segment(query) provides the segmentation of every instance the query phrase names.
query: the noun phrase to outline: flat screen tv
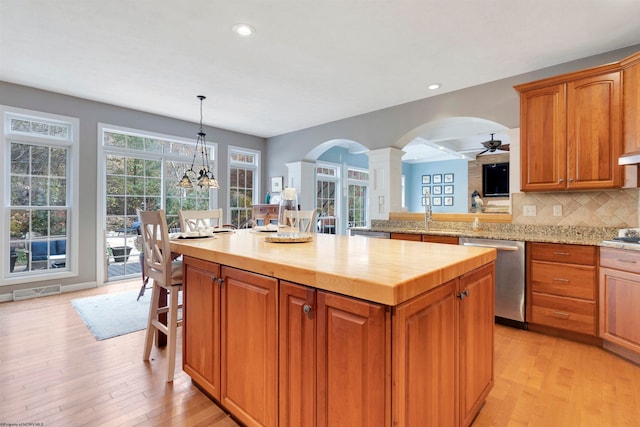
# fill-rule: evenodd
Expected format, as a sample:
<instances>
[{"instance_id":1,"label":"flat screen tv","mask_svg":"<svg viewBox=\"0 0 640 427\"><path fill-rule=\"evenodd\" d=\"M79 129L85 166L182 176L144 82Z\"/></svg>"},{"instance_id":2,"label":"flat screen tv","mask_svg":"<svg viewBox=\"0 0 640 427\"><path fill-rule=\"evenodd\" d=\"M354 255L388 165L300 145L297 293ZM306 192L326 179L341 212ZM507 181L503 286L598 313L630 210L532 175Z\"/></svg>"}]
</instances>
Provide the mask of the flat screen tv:
<instances>
[{"instance_id":1,"label":"flat screen tv","mask_svg":"<svg viewBox=\"0 0 640 427\"><path fill-rule=\"evenodd\" d=\"M509 162L505 163L494 163L484 164L482 169L483 191L483 197L509 197Z\"/></svg>"}]
</instances>

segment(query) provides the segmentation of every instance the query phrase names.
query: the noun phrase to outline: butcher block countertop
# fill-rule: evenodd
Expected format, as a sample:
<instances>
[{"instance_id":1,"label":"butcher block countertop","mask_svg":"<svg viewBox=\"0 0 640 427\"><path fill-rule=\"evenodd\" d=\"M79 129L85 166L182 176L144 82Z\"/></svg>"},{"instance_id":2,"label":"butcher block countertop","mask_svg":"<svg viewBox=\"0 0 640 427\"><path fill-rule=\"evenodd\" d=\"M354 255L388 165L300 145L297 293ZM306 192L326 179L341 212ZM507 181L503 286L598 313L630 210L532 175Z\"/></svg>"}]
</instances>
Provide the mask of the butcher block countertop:
<instances>
[{"instance_id":1,"label":"butcher block countertop","mask_svg":"<svg viewBox=\"0 0 640 427\"><path fill-rule=\"evenodd\" d=\"M270 243L265 241L266 233L259 233L252 230L238 230L228 233L218 233L212 238L171 240L171 251L181 254L329 291L391 306L399 304L490 262L496 259L496 249L489 249L441 244L323 234L315 234L312 241L303 243Z\"/></svg>"}]
</instances>

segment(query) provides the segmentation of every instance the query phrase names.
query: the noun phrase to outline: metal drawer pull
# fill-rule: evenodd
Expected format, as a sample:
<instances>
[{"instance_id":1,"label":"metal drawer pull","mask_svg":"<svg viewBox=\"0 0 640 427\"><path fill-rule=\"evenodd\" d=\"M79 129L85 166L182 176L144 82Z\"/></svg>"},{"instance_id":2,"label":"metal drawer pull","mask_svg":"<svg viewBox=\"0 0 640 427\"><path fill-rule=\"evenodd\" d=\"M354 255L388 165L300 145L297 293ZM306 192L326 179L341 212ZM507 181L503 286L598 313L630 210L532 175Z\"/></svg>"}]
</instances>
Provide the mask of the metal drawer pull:
<instances>
[{"instance_id":1,"label":"metal drawer pull","mask_svg":"<svg viewBox=\"0 0 640 427\"><path fill-rule=\"evenodd\" d=\"M570 253L564 252L553 252L554 255L558 255L567 256L571 255Z\"/></svg>"},{"instance_id":2,"label":"metal drawer pull","mask_svg":"<svg viewBox=\"0 0 640 427\"><path fill-rule=\"evenodd\" d=\"M555 318L556 317L564 319L568 319L570 316L570 314L565 312L554 311L552 314Z\"/></svg>"},{"instance_id":3,"label":"metal drawer pull","mask_svg":"<svg viewBox=\"0 0 640 427\"><path fill-rule=\"evenodd\" d=\"M559 278L553 278L553 281L563 282L565 283L569 283L570 281L569 279Z\"/></svg>"},{"instance_id":4,"label":"metal drawer pull","mask_svg":"<svg viewBox=\"0 0 640 427\"><path fill-rule=\"evenodd\" d=\"M617 259L617 261L624 263L636 264L636 261L635 260L621 259Z\"/></svg>"}]
</instances>

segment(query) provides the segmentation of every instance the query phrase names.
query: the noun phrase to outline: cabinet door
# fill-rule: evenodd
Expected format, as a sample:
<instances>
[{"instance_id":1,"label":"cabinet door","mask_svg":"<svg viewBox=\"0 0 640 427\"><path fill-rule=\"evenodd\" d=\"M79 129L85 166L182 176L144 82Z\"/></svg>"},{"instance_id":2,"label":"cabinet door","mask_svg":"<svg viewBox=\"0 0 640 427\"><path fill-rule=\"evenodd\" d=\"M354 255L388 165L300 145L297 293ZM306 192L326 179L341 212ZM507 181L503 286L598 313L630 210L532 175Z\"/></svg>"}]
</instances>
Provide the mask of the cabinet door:
<instances>
[{"instance_id":1,"label":"cabinet door","mask_svg":"<svg viewBox=\"0 0 640 427\"><path fill-rule=\"evenodd\" d=\"M640 355L640 274L627 272L606 268L601 268L600 273L600 336L604 339L636 353Z\"/></svg>"},{"instance_id":2,"label":"cabinet door","mask_svg":"<svg viewBox=\"0 0 640 427\"><path fill-rule=\"evenodd\" d=\"M458 366L456 362L458 351L458 300L456 296L459 280L455 279L429 292L421 295L398 306L393 317L392 369L393 387L393 426L458 426L457 395L458 391L456 387Z\"/></svg>"},{"instance_id":3,"label":"cabinet door","mask_svg":"<svg viewBox=\"0 0 640 427\"><path fill-rule=\"evenodd\" d=\"M237 416L242 423L248 426L275 426L278 422L278 394L277 291L277 279L224 266L221 271L223 280L221 295L221 403Z\"/></svg>"},{"instance_id":4,"label":"cabinet door","mask_svg":"<svg viewBox=\"0 0 640 427\"><path fill-rule=\"evenodd\" d=\"M640 120L637 119L640 117L640 61L623 70L623 103L623 113L624 117L623 122L623 141L625 153L635 153L640 151Z\"/></svg>"},{"instance_id":5,"label":"cabinet door","mask_svg":"<svg viewBox=\"0 0 640 427\"><path fill-rule=\"evenodd\" d=\"M279 296L279 331L280 335L279 374L279 392L280 396L279 413L279 427L315 426L316 378L316 316L315 289L281 281Z\"/></svg>"},{"instance_id":6,"label":"cabinet door","mask_svg":"<svg viewBox=\"0 0 640 427\"><path fill-rule=\"evenodd\" d=\"M565 87L564 83L544 88L536 89L521 93L521 141L521 191L538 191L561 190L565 189L566 163L566 130Z\"/></svg>"},{"instance_id":7,"label":"cabinet door","mask_svg":"<svg viewBox=\"0 0 640 427\"><path fill-rule=\"evenodd\" d=\"M318 308L317 343L319 350L317 371L318 375L317 426L390 426L390 386L387 381L390 376L390 327L389 312L384 306L324 292L318 290L317 295Z\"/></svg>"},{"instance_id":8,"label":"cabinet door","mask_svg":"<svg viewBox=\"0 0 640 427\"><path fill-rule=\"evenodd\" d=\"M459 329L460 339L460 412L461 425L466 426L470 425L489 393L493 385L494 311L494 303L495 264L491 263L460 277L460 292L467 295L460 299L460 325Z\"/></svg>"},{"instance_id":9,"label":"cabinet door","mask_svg":"<svg viewBox=\"0 0 640 427\"><path fill-rule=\"evenodd\" d=\"M217 280L220 275L220 265L188 257L183 258L183 370L210 394L216 399L220 399L220 288Z\"/></svg>"},{"instance_id":10,"label":"cabinet door","mask_svg":"<svg viewBox=\"0 0 640 427\"><path fill-rule=\"evenodd\" d=\"M587 189L620 187L622 182L622 169L618 164L618 158L621 152L621 139L622 125L620 108L622 103L621 96L620 71L573 81L567 84L567 144L568 156L567 189Z\"/></svg>"}]
</instances>

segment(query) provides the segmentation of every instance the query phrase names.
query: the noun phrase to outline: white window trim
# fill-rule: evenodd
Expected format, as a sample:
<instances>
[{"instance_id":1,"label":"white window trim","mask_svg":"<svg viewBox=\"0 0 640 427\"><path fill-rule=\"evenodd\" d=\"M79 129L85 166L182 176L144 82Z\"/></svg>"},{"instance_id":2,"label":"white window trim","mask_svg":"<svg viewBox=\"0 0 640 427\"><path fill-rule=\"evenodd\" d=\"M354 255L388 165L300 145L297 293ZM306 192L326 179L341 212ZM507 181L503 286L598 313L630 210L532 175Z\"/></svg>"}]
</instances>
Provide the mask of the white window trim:
<instances>
[{"instance_id":1,"label":"white window trim","mask_svg":"<svg viewBox=\"0 0 640 427\"><path fill-rule=\"evenodd\" d=\"M45 270L46 272L39 272L15 276L10 274L9 257L3 256L0 262L0 275L3 279L0 286L59 279L78 276L79 230L79 119L72 117L0 105L0 114L3 126L0 136L0 163L6 171L10 171L9 139L28 143L41 144L49 146L56 145L70 148L70 162L69 181L71 188L68 193L70 198L69 234L67 238L68 255L67 260L68 269L60 271ZM9 124L10 119L16 116L24 116L35 120L42 119L55 122L60 122L71 125L70 139L64 140L59 138L45 137L22 133L12 133ZM1 189L3 204L0 214L0 221L3 231L2 236L6 236L4 231L9 230L9 209L11 188L9 179L4 179L4 185ZM9 254L8 238L3 237L0 242L0 253Z\"/></svg>"},{"instance_id":2,"label":"white window trim","mask_svg":"<svg viewBox=\"0 0 640 427\"><path fill-rule=\"evenodd\" d=\"M254 179L253 204L259 204L261 199L259 199L261 184L261 151L237 146L233 146L229 145L227 152L227 170L226 175L227 183L231 183L231 169L234 167L238 167L249 168L250 164L242 162L236 162L232 160L232 154L237 153L247 153L255 156L255 162L251 167L254 171ZM231 218L230 193L230 185L227 185L226 193L227 207L225 217L227 219Z\"/></svg>"},{"instance_id":3,"label":"white window trim","mask_svg":"<svg viewBox=\"0 0 640 427\"><path fill-rule=\"evenodd\" d=\"M318 189L317 185L319 177L323 180L327 181L331 181L336 183L335 207L334 212L336 234L344 234L345 231L342 228L344 214L342 201L344 192L343 185L346 185L342 178L345 172L343 170L344 164L322 161L317 161L315 165L316 169L314 187L314 199L317 209L317 195ZM336 170L336 176L318 175L317 170L318 167L330 168Z\"/></svg>"},{"instance_id":4,"label":"white window trim","mask_svg":"<svg viewBox=\"0 0 640 427\"><path fill-rule=\"evenodd\" d=\"M348 220L349 212L348 213L349 206L349 202L348 198L349 194L348 189L349 185L363 185L367 187L367 197L365 201L365 212L367 219L366 223L369 223L369 192L368 190L369 186L369 182L368 178L365 180L359 179L349 178L349 171L351 170L365 173L369 174L369 170L365 168L347 165L345 173L347 177L346 181L345 192L345 202L346 204L345 209L346 215L345 222L347 230L349 230Z\"/></svg>"},{"instance_id":5,"label":"white window trim","mask_svg":"<svg viewBox=\"0 0 640 427\"><path fill-rule=\"evenodd\" d=\"M97 167L97 198L96 239L97 243L96 248L96 276L98 284L106 284L106 267L102 261L106 250L106 241L104 225L106 220L105 216L106 206L106 193L105 170L107 154L129 155L136 153L137 158L151 160L169 160L184 161L185 157L175 156L165 153L160 154L141 150L131 150L118 147L105 147L103 143L103 132L110 131L123 133L145 137L151 137L163 140L170 140L190 144L195 148L196 138L191 139L182 137L120 126L99 122L97 128L97 142L98 146ZM213 156L212 167L214 171L218 170L218 143L207 141L207 145L212 150ZM214 209L218 207L218 199L214 192L210 199L211 204ZM164 184L161 190L161 203L164 210L165 196Z\"/></svg>"}]
</instances>

